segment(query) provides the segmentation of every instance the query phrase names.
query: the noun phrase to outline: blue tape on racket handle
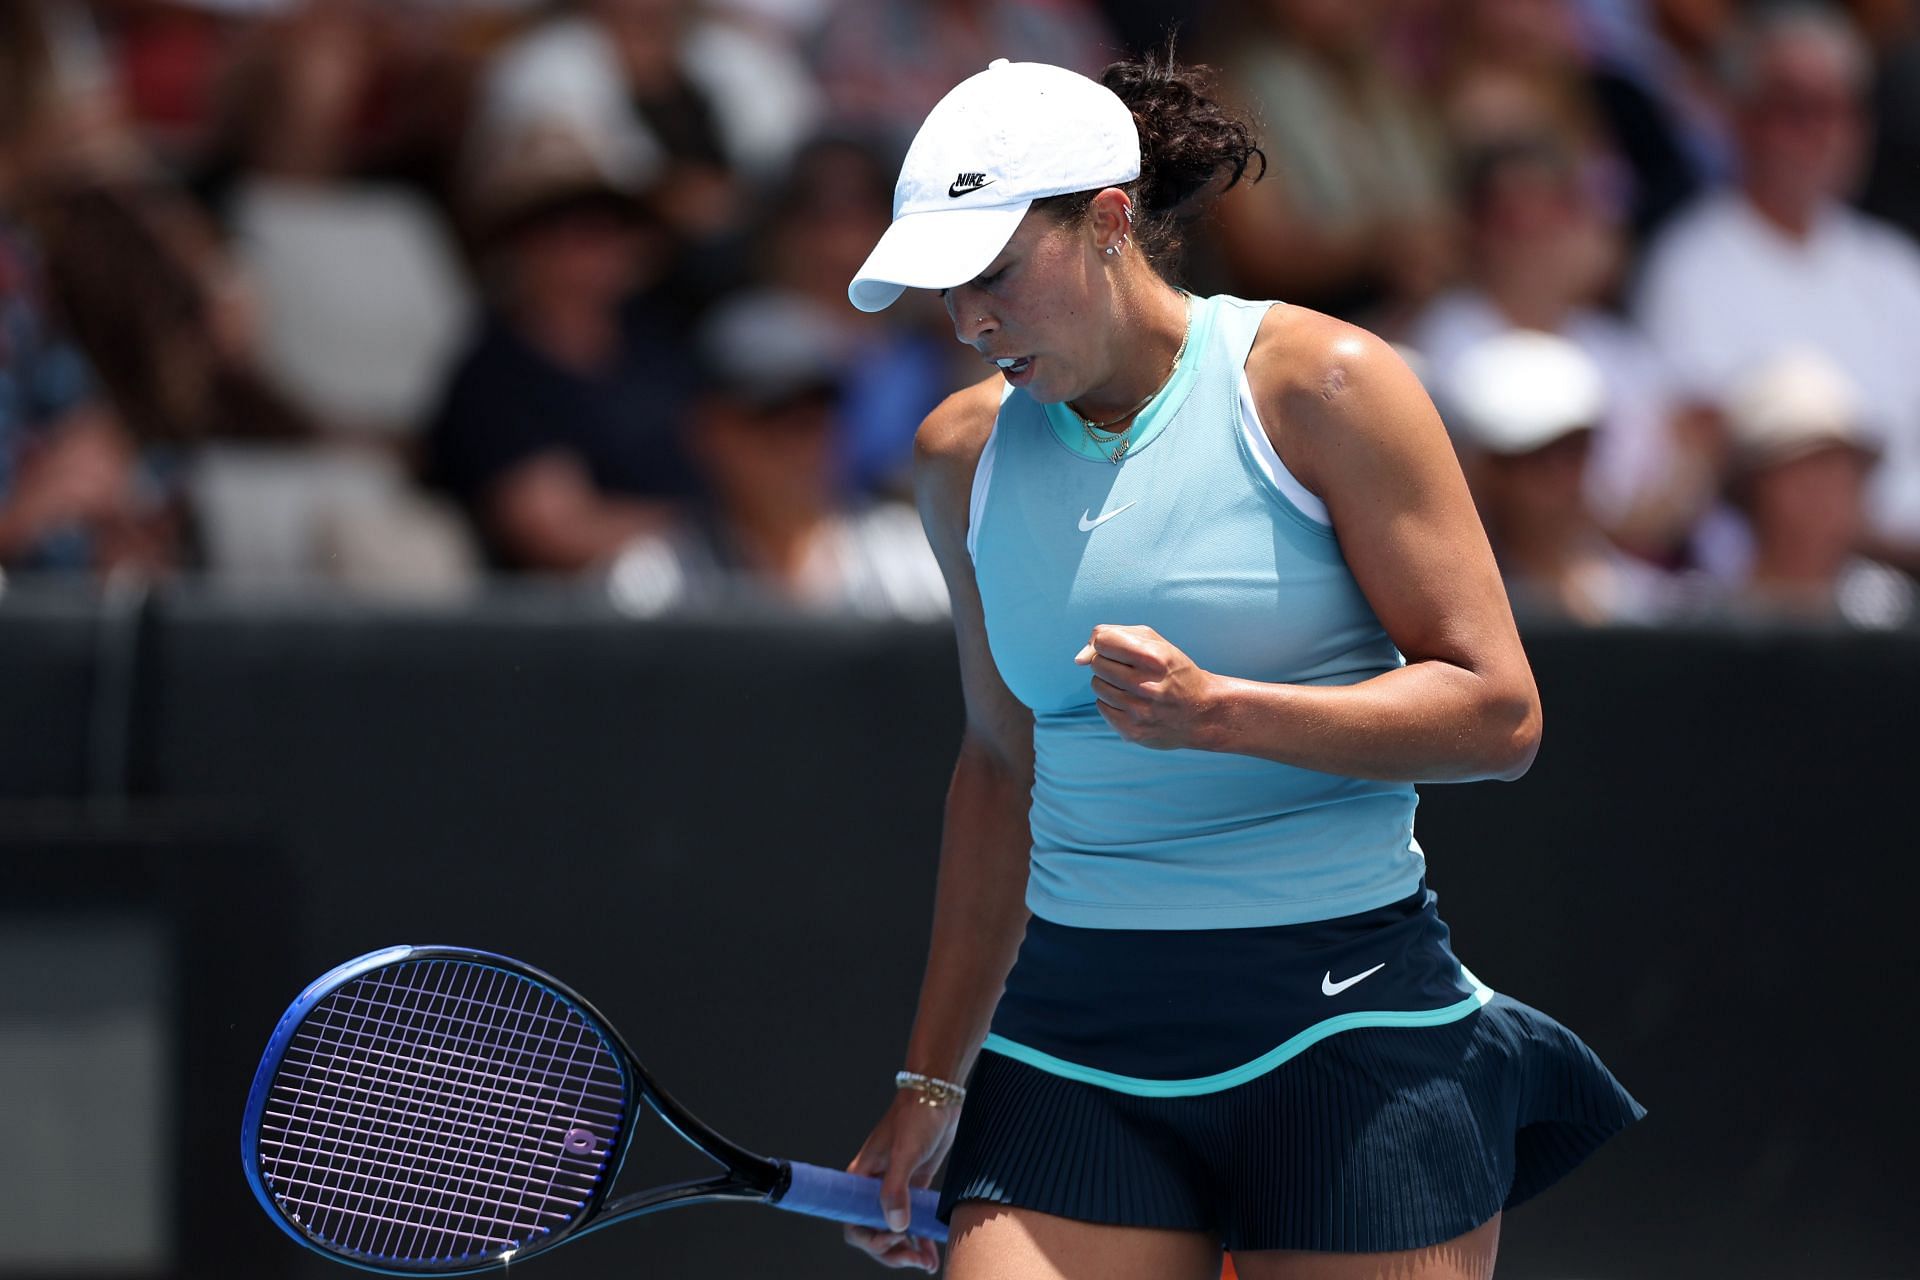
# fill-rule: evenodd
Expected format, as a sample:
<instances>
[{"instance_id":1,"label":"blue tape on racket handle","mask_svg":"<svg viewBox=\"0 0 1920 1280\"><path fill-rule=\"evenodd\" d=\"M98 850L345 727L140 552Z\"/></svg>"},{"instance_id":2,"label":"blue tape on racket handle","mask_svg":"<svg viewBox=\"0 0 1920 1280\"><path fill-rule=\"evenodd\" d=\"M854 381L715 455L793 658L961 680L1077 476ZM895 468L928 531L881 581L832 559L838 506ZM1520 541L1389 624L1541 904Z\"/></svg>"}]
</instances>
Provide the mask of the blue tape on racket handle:
<instances>
[{"instance_id":1,"label":"blue tape on racket handle","mask_svg":"<svg viewBox=\"0 0 1920 1280\"><path fill-rule=\"evenodd\" d=\"M788 1190L774 1205L779 1208L808 1215L883 1230L888 1229L879 1202L880 1180L796 1161L790 1163L791 1181ZM947 1226L936 1217L938 1195L931 1190L912 1190L911 1235L944 1243L948 1238Z\"/></svg>"}]
</instances>

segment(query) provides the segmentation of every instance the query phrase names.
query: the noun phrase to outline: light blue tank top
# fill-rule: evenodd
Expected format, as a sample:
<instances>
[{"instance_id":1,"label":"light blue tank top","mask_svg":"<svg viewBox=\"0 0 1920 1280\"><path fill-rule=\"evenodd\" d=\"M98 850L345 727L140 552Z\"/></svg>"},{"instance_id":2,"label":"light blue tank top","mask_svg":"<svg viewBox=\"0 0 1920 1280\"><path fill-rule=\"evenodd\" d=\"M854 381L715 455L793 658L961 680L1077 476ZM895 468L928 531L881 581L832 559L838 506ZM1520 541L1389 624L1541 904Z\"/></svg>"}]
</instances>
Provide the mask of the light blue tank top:
<instances>
[{"instance_id":1,"label":"light blue tank top","mask_svg":"<svg viewBox=\"0 0 1920 1280\"><path fill-rule=\"evenodd\" d=\"M975 476L969 532L991 651L1007 687L1034 713L1033 845L1027 904L1036 916L1062 924L1101 928L1212 929L1292 924L1368 911L1414 893L1425 861L1412 832L1416 795L1410 784L1352 779L1239 755L1191 750L1159 751L1126 742L1097 713L1087 670L1072 661L1098 623L1149 625L1207 670L1265 682L1334 685L1357 683L1404 664L1348 569L1322 508L1286 472L1242 397L1245 361L1269 305L1220 296L1192 301L1188 350L1173 380L1140 417L1120 465L1093 451L1073 413L1013 390L1006 396Z\"/></svg>"}]
</instances>

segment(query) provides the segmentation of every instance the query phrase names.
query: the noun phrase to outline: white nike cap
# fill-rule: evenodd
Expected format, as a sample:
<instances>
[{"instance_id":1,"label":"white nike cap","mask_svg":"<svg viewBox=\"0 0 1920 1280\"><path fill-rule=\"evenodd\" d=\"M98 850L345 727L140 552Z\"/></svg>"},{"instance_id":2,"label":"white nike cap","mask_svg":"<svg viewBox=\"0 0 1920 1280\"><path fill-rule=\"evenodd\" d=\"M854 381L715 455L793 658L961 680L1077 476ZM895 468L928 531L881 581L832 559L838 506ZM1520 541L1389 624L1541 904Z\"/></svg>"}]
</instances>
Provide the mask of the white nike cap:
<instances>
[{"instance_id":1,"label":"white nike cap","mask_svg":"<svg viewBox=\"0 0 1920 1280\"><path fill-rule=\"evenodd\" d=\"M1035 199L1125 184L1140 176L1140 144L1131 111L1110 89L1076 72L1048 64L997 61L952 89L931 111L910 145L896 185L892 223L849 286L849 300L860 310L874 313L890 305L908 288L955 288L980 274L1003 249Z\"/></svg>"}]
</instances>

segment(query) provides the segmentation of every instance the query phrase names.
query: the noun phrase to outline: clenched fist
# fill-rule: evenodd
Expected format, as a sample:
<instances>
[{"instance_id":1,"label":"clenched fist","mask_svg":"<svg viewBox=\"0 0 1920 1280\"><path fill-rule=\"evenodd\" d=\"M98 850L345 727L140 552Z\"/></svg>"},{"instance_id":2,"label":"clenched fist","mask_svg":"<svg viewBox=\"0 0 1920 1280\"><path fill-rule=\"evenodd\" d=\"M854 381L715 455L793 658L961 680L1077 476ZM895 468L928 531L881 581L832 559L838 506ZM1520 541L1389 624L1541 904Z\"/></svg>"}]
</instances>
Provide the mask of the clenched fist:
<instances>
[{"instance_id":1,"label":"clenched fist","mask_svg":"<svg viewBox=\"0 0 1920 1280\"><path fill-rule=\"evenodd\" d=\"M1218 699L1219 679L1196 666L1186 654L1148 626L1095 625L1089 642L1075 657L1076 664L1092 668L1091 683L1099 713L1127 740L1154 749L1204 748Z\"/></svg>"}]
</instances>

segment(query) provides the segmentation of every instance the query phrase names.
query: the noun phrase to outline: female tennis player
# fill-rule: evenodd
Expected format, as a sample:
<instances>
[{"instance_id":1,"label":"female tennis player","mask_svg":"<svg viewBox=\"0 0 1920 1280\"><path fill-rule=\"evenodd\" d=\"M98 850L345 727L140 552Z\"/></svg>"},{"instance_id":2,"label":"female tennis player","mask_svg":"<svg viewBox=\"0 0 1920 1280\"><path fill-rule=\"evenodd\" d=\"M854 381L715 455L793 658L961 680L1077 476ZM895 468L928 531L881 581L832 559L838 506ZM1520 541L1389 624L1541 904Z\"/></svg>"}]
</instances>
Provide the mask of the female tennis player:
<instances>
[{"instance_id":1,"label":"female tennis player","mask_svg":"<svg viewBox=\"0 0 1920 1280\"><path fill-rule=\"evenodd\" d=\"M1502 1211L1544 1189L1642 1111L1581 1041L1551 1018L1488 990L1454 958L1412 833L1416 782L1520 777L1542 729L1537 693L1491 555L1442 426L1417 380L1382 340L1297 306L1183 294L1165 275L1177 216L1242 177L1258 150L1191 70L1156 62L1116 64L1099 83L1056 67L1001 62L960 84L928 115L903 164L892 223L849 290L856 307L878 311L910 287L940 290L958 337L998 371L939 406L917 434L918 499L957 617L967 725L949 795L928 968L896 1098L850 1167L883 1178L891 1223L904 1225L907 1186L925 1186L951 1150L942 1196L954 1280L1198 1280L1219 1275L1223 1245L1246 1280L1484 1277L1492 1273ZM848 1230L850 1240L892 1266L938 1267L935 1246L897 1233Z\"/></svg>"}]
</instances>

